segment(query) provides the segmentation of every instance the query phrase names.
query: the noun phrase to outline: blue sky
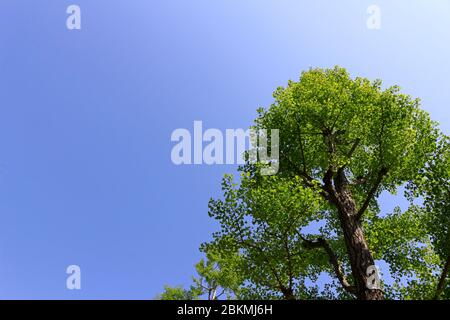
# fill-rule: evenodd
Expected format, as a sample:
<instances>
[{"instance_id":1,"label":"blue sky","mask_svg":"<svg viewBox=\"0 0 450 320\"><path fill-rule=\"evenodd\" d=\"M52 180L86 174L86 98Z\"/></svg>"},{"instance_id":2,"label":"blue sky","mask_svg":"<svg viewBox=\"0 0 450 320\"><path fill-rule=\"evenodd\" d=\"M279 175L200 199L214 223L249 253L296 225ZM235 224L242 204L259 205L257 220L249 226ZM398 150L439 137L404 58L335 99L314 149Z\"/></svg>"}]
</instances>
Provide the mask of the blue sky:
<instances>
[{"instance_id":1,"label":"blue sky","mask_svg":"<svg viewBox=\"0 0 450 320\"><path fill-rule=\"evenodd\" d=\"M160 292L164 284L188 284L199 256L198 248L217 226L207 215L208 198L220 195L220 179L225 172L234 172L235 166L174 166L171 161L171 132L178 127L192 130L193 120L202 120L205 128L247 128L255 117L257 107L271 104L273 90L310 67L344 66L352 75L383 79L386 85L399 84L406 93L422 98L423 105L449 134L450 75L450 2L443 0L350 1L248 0L135 0L131 1L85 0L0 0L0 299L150 299ZM66 290L66 266L78 264L82 271L82 290ZM73 3L79 5L82 13L82 30L66 29L66 8ZM370 30L366 27L367 7L376 3L381 9L381 30ZM403 201L385 195L382 207L387 211Z\"/></svg>"}]
</instances>

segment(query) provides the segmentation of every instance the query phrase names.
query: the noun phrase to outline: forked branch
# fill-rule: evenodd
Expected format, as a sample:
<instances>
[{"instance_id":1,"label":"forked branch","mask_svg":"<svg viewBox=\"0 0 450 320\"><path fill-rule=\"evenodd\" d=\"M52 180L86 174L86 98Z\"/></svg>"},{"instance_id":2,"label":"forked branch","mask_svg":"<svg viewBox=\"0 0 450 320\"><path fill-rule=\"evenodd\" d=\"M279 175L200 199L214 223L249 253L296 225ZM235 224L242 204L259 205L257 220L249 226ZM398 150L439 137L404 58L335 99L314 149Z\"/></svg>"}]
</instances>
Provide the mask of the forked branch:
<instances>
[{"instance_id":1,"label":"forked branch","mask_svg":"<svg viewBox=\"0 0 450 320\"><path fill-rule=\"evenodd\" d=\"M308 249L323 248L327 254L330 262L333 266L336 276L343 287L347 292L352 294L356 294L357 290L355 286L350 285L345 276L342 269L337 257L335 253L332 249L329 244L325 239L321 238L314 240L309 240L300 235L303 242L302 244L304 248Z\"/></svg>"}]
</instances>

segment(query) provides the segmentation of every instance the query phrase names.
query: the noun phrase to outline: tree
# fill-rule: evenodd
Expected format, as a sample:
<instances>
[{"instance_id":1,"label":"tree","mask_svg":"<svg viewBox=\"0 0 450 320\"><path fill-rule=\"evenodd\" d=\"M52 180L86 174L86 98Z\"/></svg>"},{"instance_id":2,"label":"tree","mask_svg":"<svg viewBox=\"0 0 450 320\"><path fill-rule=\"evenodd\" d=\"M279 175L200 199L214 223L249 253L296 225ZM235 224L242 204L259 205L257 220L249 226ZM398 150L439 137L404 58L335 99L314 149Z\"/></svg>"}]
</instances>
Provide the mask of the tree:
<instances>
[{"instance_id":1,"label":"tree","mask_svg":"<svg viewBox=\"0 0 450 320\"><path fill-rule=\"evenodd\" d=\"M197 300L201 299L214 300L220 299L225 297L229 299L239 296L240 286L244 280L236 271L236 260L228 256L226 260L222 259L219 255L215 254L212 249L207 255L207 259L201 259L195 266L197 273L197 277L192 278L193 283L188 290L181 286L171 287L166 285L163 292L155 298L161 300Z\"/></svg>"},{"instance_id":2,"label":"tree","mask_svg":"<svg viewBox=\"0 0 450 320\"><path fill-rule=\"evenodd\" d=\"M351 78L345 69L337 67L331 69L312 69L302 73L298 82L289 81L287 87L280 87L274 93L275 102L267 109L259 108L254 130L279 129L278 162L279 170L276 176L261 175L262 164L247 164L239 168L240 178L237 183L228 175L222 180L223 198L210 201L209 215L220 222L221 230L213 234L213 240L202 245L203 252L213 252L224 261L234 261L236 270L242 275L239 298L330 299L330 298L372 300L388 298L409 299L428 299L438 283L436 273L444 256L439 248L449 248L442 245L441 224L448 220L448 207L437 211L440 202L437 191L423 180L435 181L449 166L439 165L441 171L431 170L435 159L443 157L439 142L445 138L428 114L420 108L420 101L400 92L399 87L395 86L384 89L380 80L373 81L363 78ZM384 191L395 194L408 184L411 207L403 212L398 208L388 215L381 212L379 204L380 194ZM391 284L376 283L375 260L385 260L389 265L395 282ZM334 278L320 291L313 281L325 272ZM414 203L414 199L424 194L430 196L423 206Z\"/></svg>"},{"instance_id":3,"label":"tree","mask_svg":"<svg viewBox=\"0 0 450 320\"><path fill-rule=\"evenodd\" d=\"M279 88L274 95L276 102L267 110L261 110L256 123L257 128L280 128L280 175L284 177L300 176L305 187L314 188L319 184L321 196L329 203L332 212L337 216L345 244L354 284L354 288L344 287L360 299L382 299L382 292L377 289L368 289L367 284L368 278L367 271L375 262L364 234L363 223L368 209L377 207L377 198L383 190L394 192L397 188L414 179L430 158L435 149L438 131L426 112L420 109L419 101L399 92L399 88L395 86L382 91L381 81L371 81L361 78L352 79L344 69L337 67L331 70L314 69L303 73L299 82L290 82L286 88Z\"/></svg>"},{"instance_id":4,"label":"tree","mask_svg":"<svg viewBox=\"0 0 450 320\"><path fill-rule=\"evenodd\" d=\"M450 289L445 292L447 280L450 270L450 138L442 136L431 160L426 167L422 169L421 175L409 185L411 198L422 196L424 200L424 206L427 211L431 213L426 223L427 231L431 236L435 251L440 259L441 271L434 295L434 299L439 299L443 294L445 298L450 298Z\"/></svg>"},{"instance_id":5,"label":"tree","mask_svg":"<svg viewBox=\"0 0 450 320\"><path fill-rule=\"evenodd\" d=\"M192 287L188 290L184 288L181 286L171 287L166 285L163 292L156 297L157 300L196 300L200 299L200 292L197 291L193 288Z\"/></svg>"}]
</instances>

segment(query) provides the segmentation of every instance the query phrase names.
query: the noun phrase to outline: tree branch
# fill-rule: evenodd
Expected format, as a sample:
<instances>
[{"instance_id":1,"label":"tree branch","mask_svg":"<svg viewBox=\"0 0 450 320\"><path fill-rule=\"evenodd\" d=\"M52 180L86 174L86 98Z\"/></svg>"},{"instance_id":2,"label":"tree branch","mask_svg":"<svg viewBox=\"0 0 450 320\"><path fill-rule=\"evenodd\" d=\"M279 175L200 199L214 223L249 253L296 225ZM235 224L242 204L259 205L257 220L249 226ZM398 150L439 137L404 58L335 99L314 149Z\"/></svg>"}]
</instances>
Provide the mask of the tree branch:
<instances>
[{"instance_id":1,"label":"tree branch","mask_svg":"<svg viewBox=\"0 0 450 320\"><path fill-rule=\"evenodd\" d=\"M238 228L239 239L234 239L239 243L240 243L242 247L246 248L246 246L252 247L253 248L257 250L261 254L262 258L266 263L275 278L275 279L281 292L284 292L285 288L277 271L271 264L269 260L265 254L263 249L260 247L254 244L250 239L246 240L245 240L243 236L243 232L239 224L238 224L237 228Z\"/></svg>"},{"instance_id":2,"label":"tree branch","mask_svg":"<svg viewBox=\"0 0 450 320\"><path fill-rule=\"evenodd\" d=\"M359 177L355 179L356 180L351 181L350 185L353 186L358 186L366 184L368 181L368 179L363 177Z\"/></svg>"},{"instance_id":3,"label":"tree branch","mask_svg":"<svg viewBox=\"0 0 450 320\"><path fill-rule=\"evenodd\" d=\"M387 169L383 167L378 174L377 178L374 184L370 190L362 206L359 210L356 215L356 221L360 221L363 215L367 209L371 201L375 195L378 189L381 184L383 179L389 171Z\"/></svg>"},{"instance_id":4,"label":"tree branch","mask_svg":"<svg viewBox=\"0 0 450 320\"><path fill-rule=\"evenodd\" d=\"M330 167L324 175L323 180L323 182L322 191L323 189L322 196L331 204L337 205L337 200L336 191L333 185L332 181L334 173L333 169Z\"/></svg>"},{"instance_id":5,"label":"tree branch","mask_svg":"<svg viewBox=\"0 0 450 320\"><path fill-rule=\"evenodd\" d=\"M330 263L333 265L334 271L339 281L347 293L356 294L357 290L355 286L351 286L348 282L343 272L340 264L336 255L326 240L322 238L319 238L313 241L307 239L300 235L303 242L303 247L307 249L323 248L327 254L329 258Z\"/></svg>"},{"instance_id":6,"label":"tree branch","mask_svg":"<svg viewBox=\"0 0 450 320\"><path fill-rule=\"evenodd\" d=\"M289 289L293 290L292 289L293 285L293 271L292 264L291 253L289 249L288 236L287 230L284 235L283 240L286 252L288 268L289 285Z\"/></svg>"},{"instance_id":7,"label":"tree branch","mask_svg":"<svg viewBox=\"0 0 450 320\"><path fill-rule=\"evenodd\" d=\"M334 192L334 188L332 184L332 180L334 173L331 167L330 167L324 175L323 180L324 185L324 189L329 192L332 193L333 190Z\"/></svg>"},{"instance_id":8,"label":"tree branch","mask_svg":"<svg viewBox=\"0 0 450 320\"><path fill-rule=\"evenodd\" d=\"M361 139L357 138L352 146L352 147L348 154L347 153L347 158L350 159L353 155L353 154L359 145L360 141L360 140Z\"/></svg>"},{"instance_id":9,"label":"tree branch","mask_svg":"<svg viewBox=\"0 0 450 320\"><path fill-rule=\"evenodd\" d=\"M445 288L445 285L446 279L448 275L450 267L450 254L447 259L446 263L442 271L438 285L436 291L434 298L434 300L439 300L439 298Z\"/></svg>"}]
</instances>

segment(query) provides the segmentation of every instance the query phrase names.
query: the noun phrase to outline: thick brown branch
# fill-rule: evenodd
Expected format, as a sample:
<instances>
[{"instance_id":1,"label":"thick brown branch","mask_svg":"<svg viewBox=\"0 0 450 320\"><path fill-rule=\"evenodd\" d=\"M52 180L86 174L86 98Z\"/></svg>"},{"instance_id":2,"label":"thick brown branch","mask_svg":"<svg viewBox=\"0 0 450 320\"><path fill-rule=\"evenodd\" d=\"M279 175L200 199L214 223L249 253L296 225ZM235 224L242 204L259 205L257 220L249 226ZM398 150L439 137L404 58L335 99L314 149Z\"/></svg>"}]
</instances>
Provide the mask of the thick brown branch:
<instances>
[{"instance_id":1,"label":"thick brown branch","mask_svg":"<svg viewBox=\"0 0 450 320\"><path fill-rule=\"evenodd\" d=\"M378 175L374 184L370 190L362 206L359 210L356 215L356 220L359 221L367 209L370 203L377 192L381 184L383 179L386 175L388 171L386 168L382 168L378 174Z\"/></svg>"},{"instance_id":2,"label":"thick brown branch","mask_svg":"<svg viewBox=\"0 0 450 320\"><path fill-rule=\"evenodd\" d=\"M360 140L361 139L357 138L354 143L351 149L347 155L347 158L350 159L352 158L353 154L358 146L360 142Z\"/></svg>"},{"instance_id":3,"label":"thick brown branch","mask_svg":"<svg viewBox=\"0 0 450 320\"><path fill-rule=\"evenodd\" d=\"M358 178L354 180L349 184L352 186L358 186L366 184L368 181L368 179L363 177L358 177Z\"/></svg>"},{"instance_id":4,"label":"thick brown branch","mask_svg":"<svg viewBox=\"0 0 450 320\"><path fill-rule=\"evenodd\" d=\"M334 190L334 188L332 184L332 180L334 173L332 169L333 168L329 168L325 174L324 175L323 181L324 185L324 189L329 192L332 193Z\"/></svg>"},{"instance_id":5,"label":"thick brown branch","mask_svg":"<svg viewBox=\"0 0 450 320\"><path fill-rule=\"evenodd\" d=\"M334 173L331 167L330 167L324 175L323 179L323 183L322 190L323 190L322 195L329 203L333 205L337 205L337 200L336 191L333 185L332 181L334 174Z\"/></svg>"},{"instance_id":6,"label":"thick brown branch","mask_svg":"<svg viewBox=\"0 0 450 320\"><path fill-rule=\"evenodd\" d=\"M313 241L307 239L300 235L303 242L303 247L307 249L323 248L327 254L330 262L333 266L335 274L339 281L343 287L347 292L355 295L357 291L356 287L350 285L347 280L341 268L341 266L336 255L326 240L322 238L319 238Z\"/></svg>"},{"instance_id":7,"label":"thick brown branch","mask_svg":"<svg viewBox=\"0 0 450 320\"><path fill-rule=\"evenodd\" d=\"M334 184L335 188L338 193L342 193L347 190L347 185L349 184L348 180L345 174L345 167L341 167L336 174L334 178Z\"/></svg>"},{"instance_id":8,"label":"thick brown branch","mask_svg":"<svg viewBox=\"0 0 450 320\"><path fill-rule=\"evenodd\" d=\"M448 275L450 267L450 254L449 257L448 257L445 265L442 271L439 282L437 288L434 298L434 300L438 300L442 293L445 288L446 279Z\"/></svg>"}]
</instances>

